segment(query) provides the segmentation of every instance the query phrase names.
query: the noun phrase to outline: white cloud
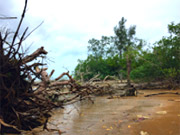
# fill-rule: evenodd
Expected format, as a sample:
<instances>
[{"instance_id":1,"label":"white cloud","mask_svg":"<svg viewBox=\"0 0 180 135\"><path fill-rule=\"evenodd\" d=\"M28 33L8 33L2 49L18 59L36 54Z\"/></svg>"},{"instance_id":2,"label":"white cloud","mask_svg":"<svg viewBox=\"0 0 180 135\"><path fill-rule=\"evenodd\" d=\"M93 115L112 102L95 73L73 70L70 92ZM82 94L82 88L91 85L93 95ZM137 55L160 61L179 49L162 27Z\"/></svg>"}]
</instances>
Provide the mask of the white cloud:
<instances>
[{"instance_id":1,"label":"white cloud","mask_svg":"<svg viewBox=\"0 0 180 135\"><path fill-rule=\"evenodd\" d=\"M137 36L146 40L150 42L154 42L160 39L162 36L167 35L167 25L172 21L178 22L180 17L179 10L180 0L125 0L59 0L28 0L28 7L26 15L24 22L23 28L27 26L32 29L42 22L44 20L44 24L33 33L27 40L27 44L34 42L32 50L41 46L45 46L45 49L49 52L48 55L49 58L55 61L55 63L50 63L49 67L51 71L54 67L56 70L56 76L66 70L63 67L63 66L68 68L69 70L73 70L77 63L77 59L85 59L87 55L87 48L88 40L92 38L99 38L103 35L109 36L114 34L113 29L118 23L123 15L127 20L127 26L133 25L137 25ZM0 0L0 7L1 13L9 15L16 16L20 18L22 10L24 5L24 1L20 0L5 0L7 1ZM12 29L17 24L18 20L8 22Z\"/></svg>"}]
</instances>

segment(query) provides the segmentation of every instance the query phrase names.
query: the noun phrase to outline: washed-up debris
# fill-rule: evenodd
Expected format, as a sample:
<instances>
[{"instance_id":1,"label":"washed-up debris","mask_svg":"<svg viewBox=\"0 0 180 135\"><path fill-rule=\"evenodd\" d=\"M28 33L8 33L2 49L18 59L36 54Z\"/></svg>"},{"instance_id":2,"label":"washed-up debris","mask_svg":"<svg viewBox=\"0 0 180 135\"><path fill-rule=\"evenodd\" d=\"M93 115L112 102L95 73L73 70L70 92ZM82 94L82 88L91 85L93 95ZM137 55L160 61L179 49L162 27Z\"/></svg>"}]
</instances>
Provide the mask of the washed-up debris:
<instances>
[{"instance_id":1,"label":"washed-up debris","mask_svg":"<svg viewBox=\"0 0 180 135\"><path fill-rule=\"evenodd\" d=\"M157 112L155 113L157 114L167 114L167 111L159 111Z\"/></svg>"},{"instance_id":2,"label":"washed-up debris","mask_svg":"<svg viewBox=\"0 0 180 135\"><path fill-rule=\"evenodd\" d=\"M147 119L151 118L149 116L137 115L137 118L142 118Z\"/></svg>"},{"instance_id":3,"label":"washed-up debris","mask_svg":"<svg viewBox=\"0 0 180 135\"><path fill-rule=\"evenodd\" d=\"M140 131L140 135L149 135L149 133L144 131Z\"/></svg>"},{"instance_id":4,"label":"washed-up debris","mask_svg":"<svg viewBox=\"0 0 180 135\"><path fill-rule=\"evenodd\" d=\"M143 97L147 97L159 95L170 94L180 95L180 93L176 92L160 92L162 93L157 93L146 95Z\"/></svg>"},{"instance_id":5,"label":"washed-up debris","mask_svg":"<svg viewBox=\"0 0 180 135\"><path fill-rule=\"evenodd\" d=\"M43 46L38 49L31 54L27 55L26 52L28 51L23 49L23 43L26 39L35 29L28 34L28 27L23 31L21 28L23 20L24 19L28 0L25 1L24 9L17 28L14 33L8 30L4 32L0 29L0 134L9 133L19 133L23 131L31 130L38 126L43 126L43 130L44 129L48 130L47 125L48 119L51 115L50 113L53 108L58 107L62 108L66 104L71 104L80 100L88 99L93 102L91 99L90 94L97 92L101 92L101 87L92 86L90 83L81 86L78 82L73 79L71 75L67 72L63 73L53 81L49 79L53 75L54 71L53 69L50 74L46 72L47 68L43 67L46 65L43 61L46 56L47 52ZM62 81L58 80L65 76L67 76L69 80ZM39 83L34 80L40 79ZM63 89L66 86L66 90Z\"/></svg>"},{"instance_id":6,"label":"washed-up debris","mask_svg":"<svg viewBox=\"0 0 180 135\"><path fill-rule=\"evenodd\" d=\"M137 120L140 121L151 118L149 116L137 115Z\"/></svg>"}]
</instances>

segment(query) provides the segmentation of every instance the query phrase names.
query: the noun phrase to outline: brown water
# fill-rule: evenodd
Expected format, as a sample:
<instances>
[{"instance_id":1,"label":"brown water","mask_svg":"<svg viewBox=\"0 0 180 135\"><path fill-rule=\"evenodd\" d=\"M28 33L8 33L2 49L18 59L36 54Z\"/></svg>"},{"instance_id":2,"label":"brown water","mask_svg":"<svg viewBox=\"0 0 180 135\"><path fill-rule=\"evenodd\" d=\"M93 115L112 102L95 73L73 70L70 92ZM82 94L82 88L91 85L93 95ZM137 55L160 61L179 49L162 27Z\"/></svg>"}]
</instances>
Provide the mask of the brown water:
<instances>
[{"instance_id":1,"label":"brown water","mask_svg":"<svg viewBox=\"0 0 180 135\"><path fill-rule=\"evenodd\" d=\"M95 97L95 104L93 104L89 101L84 101L80 103L74 103L76 104L66 106L65 109L58 109L54 110L51 118L49 119L48 128L53 129L59 129L65 135L135 135L139 135L140 131L144 130L146 131L148 130L149 135L163 135L167 135L159 132L151 132L155 130L148 128L154 123L152 121L160 120L159 117L165 119L162 117L167 116L166 114L162 115L157 115L156 112L164 109L168 110L169 109L164 107L172 106L170 110L176 109L177 111L180 106L180 102L176 102L176 107L174 108L172 107L175 103L173 102L178 100L180 96L174 95L169 95L148 97L144 97L144 94L157 93L161 91L140 91L141 95L137 97L128 97L111 99L107 99L107 96L103 97ZM40 131L40 128L36 128L33 132L38 135L59 135L58 131L50 132L44 131ZM175 111L172 115L175 119L176 126L178 122L180 112ZM149 119L137 119L137 115L147 116ZM176 128L171 130L176 130L173 135L178 132L179 128L175 126L172 127ZM170 114L168 119L171 119ZM164 129L159 129L162 130Z\"/></svg>"}]
</instances>

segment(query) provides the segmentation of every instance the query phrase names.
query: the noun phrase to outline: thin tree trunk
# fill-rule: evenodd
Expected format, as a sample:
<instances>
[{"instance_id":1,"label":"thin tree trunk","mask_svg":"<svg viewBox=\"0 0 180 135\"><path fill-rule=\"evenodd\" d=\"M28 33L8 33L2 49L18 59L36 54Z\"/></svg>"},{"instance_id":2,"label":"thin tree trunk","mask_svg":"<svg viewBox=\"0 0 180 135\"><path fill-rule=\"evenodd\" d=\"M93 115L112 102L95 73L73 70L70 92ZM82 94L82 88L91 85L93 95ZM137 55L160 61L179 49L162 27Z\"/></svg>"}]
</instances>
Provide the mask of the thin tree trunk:
<instances>
[{"instance_id":1,"label":"thin tree trunk","mask_svg":"<svg viewBox=\"0 0 180 135\"><path fill-rule=\"evenodd\" d=\"M120 51L120 59L122 59L122 48Z\"/></svg>"},{"instance_id":2,"label":"thin tree trunk","mask_svg":"<svg viewBox=\"0 0 180 135\"><path fill-rule=\"evenodd\" d=\"M131 84L130 79L131 65L131 60L130 60L128 55L126 56L127 66L127 85L130 86Z\"/></svg>"}]
</instances>

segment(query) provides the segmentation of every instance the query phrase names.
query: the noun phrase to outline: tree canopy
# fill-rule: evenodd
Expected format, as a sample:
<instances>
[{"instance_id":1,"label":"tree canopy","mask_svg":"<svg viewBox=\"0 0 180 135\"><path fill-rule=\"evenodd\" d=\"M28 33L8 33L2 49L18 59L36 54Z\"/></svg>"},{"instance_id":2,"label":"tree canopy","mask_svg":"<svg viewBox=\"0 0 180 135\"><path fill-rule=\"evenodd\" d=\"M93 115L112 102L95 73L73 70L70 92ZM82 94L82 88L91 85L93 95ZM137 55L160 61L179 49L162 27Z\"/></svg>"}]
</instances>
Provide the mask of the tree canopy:
<instances>
[{"instance_id":1,"label":"tree canopy","mask_svg":"<svg viewBox=\"0 0 180 135\"><path fill-rule=\"evenodd\" d=\"M135 36L136 32L136 27L137 26L133 25L128 28L125 26L127 20L123 16L116 27L114 27L114 35L110 36L104 36L99 40L93 38L89 40L88 51L88 56L86 60L79 60L79 62L75 69L75 76L78 80L83 77L84 81L89 79L98 74L100 74L100 78L103 79L105 76L110 75L115 76L122 79L127 79L135 81L153 81L170 80L176 81L180 80L180 23L176 24L172 23L168 25L169 36L165 37L163 36L160 40L156 42L150 47L146 46L146 42L144 40L140 39ZM144 45L146 49L142 49Z\"/></svg>"}]
</instances>

